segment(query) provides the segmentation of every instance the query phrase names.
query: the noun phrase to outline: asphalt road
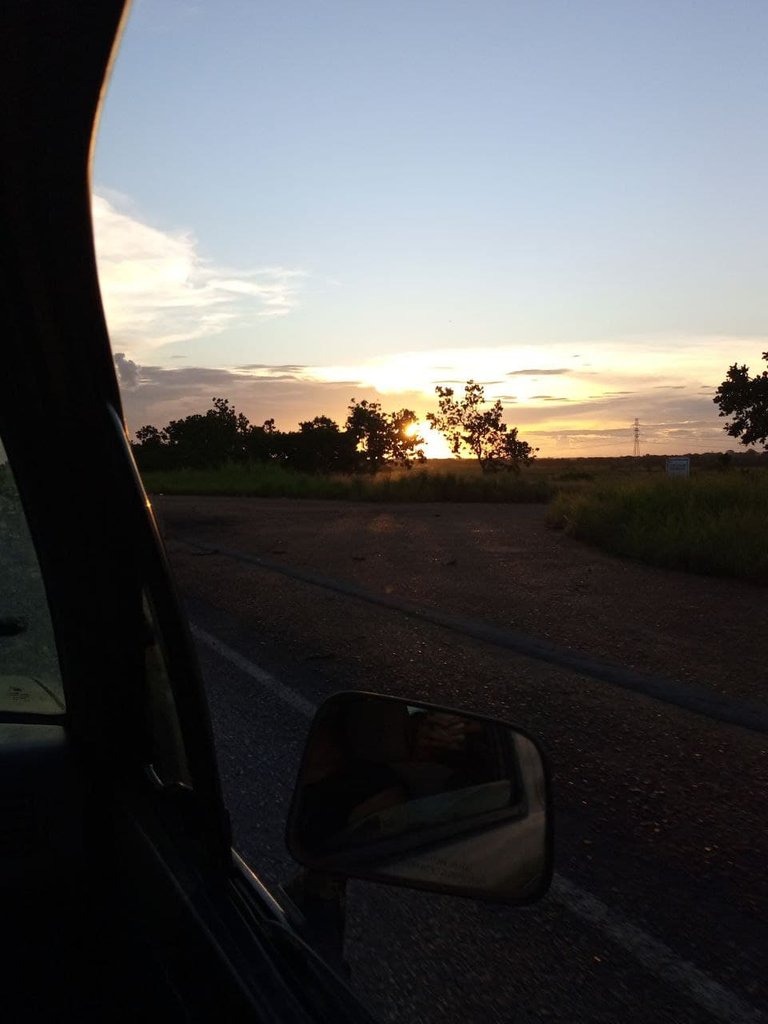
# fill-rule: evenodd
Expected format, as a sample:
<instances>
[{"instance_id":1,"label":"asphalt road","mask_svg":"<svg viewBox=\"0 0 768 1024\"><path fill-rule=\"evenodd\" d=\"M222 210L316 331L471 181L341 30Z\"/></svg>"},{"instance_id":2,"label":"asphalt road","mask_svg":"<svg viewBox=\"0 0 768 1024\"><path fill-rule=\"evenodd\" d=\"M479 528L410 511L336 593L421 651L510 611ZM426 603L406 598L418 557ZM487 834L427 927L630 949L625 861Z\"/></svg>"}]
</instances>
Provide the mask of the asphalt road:
<instances>
[{"instance_id":1,"label":"asphalt road","mask_svg":"<svg viewBox=\"0 0 768 1024\"><path fill-rule=\"evenodd\" d=\"M270 886L285 880L293 869L282 840L282 829L311 706L338 689L365 688L479 710L522 723L541 737L553 763L556 798L556 880L551 895L533 908L513 909L359 883L350 888L347 946L353 985L383 1021L501 1021L668 1022L767 1020L766 955L768 948L765 812L766 736L535 660L424 621L230 557L194 550L195 524L189 521L171 537L171 556L196 634L213 716L225 789L240 852Z\"/></svg>"}]
</instances>

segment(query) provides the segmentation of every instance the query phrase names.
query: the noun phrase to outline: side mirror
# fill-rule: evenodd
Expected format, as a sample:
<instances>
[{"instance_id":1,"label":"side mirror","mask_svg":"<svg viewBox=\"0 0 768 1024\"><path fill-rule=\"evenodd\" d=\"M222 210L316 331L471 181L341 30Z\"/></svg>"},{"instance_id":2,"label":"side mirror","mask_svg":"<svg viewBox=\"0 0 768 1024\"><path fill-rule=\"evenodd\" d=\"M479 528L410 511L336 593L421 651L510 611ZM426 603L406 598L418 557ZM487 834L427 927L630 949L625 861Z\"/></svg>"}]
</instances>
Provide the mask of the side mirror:
<instances>
[{"instance_id":1,"label":"side mirror","mask_svg":"<svg viewBox=\"0 0 768 1024\"><path fill-rule=\"evenodd\" d=\"M374 694L347 692L330 697L319 709L311 726L287 824L287 847L297 862L314 871L515 904L532 902L546 893L553 873L548 770L536 741L517 727L483 716Z\"/></svg>"}]
</instances>

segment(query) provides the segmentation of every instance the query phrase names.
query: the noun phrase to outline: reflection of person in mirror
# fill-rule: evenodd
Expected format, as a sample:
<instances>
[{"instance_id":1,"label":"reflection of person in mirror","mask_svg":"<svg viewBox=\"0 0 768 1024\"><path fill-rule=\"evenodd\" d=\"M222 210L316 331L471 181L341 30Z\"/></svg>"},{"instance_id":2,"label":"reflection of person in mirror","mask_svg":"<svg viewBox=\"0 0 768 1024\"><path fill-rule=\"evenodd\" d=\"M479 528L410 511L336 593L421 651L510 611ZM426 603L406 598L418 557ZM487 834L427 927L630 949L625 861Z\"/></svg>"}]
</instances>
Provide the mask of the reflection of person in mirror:
<instances>
[{"instance_id":1,"label":"reflection of person in mirror","mask_svg":"<svg viewBox=\"0 0 768 1024\"><path fill-rule=\"evenodd\" d=\"M445 712L420 712L411 716L412 732L412 755L415 760L435 760L442 754L449 752L462 752L466 749L468 722L459 716Z\"/></svg>"},{"instance_id":2,"label":"reflection of person in mirror","mask_svg":"<svg viewBox=\"0 0 768 1024\"><path fill-rule=\"evenodd\" d=\"M408 799L408 793L401 779L386 763L372 758L361 758L346 740L343 723L329 720L318 724L313 731L304 760L301 823L301 839L309 850L320 849L348 825Z\"/></svg>"},{"instance_id":3,"label":"reflection of person in mirror","mask_svg":"<svg viewBox=\"0 0 768 1024\"><path fill-rule=\"evenodd\" d=\"M409 801L487 782L499 777L498 771L494 771L483 723L452 713L409 708L406 704L363 701L345 707L339 717L330 717L315 726L304 761L301 830L304 843L310 848L321 848L348 826Z\"/></svg>"},{"instance_id":4,"label":"reflection of person in mirror","mask_svg":"<svg viewBox=\"0 0 768 1024\"><path fill-rule=\"evenodd\" d=\"M420 711L411 716L412 739L410 760L396 767L409 778L412 794L417 797L494 781L500 777L494 762L489 738L485 734L486 726L480 721L447 712ZM431 772L426 766L433 765Z\"/></svg>"},{"instance_id":5,"label":"reflection of person in mirror","mask_svg":"<svg viewBox=\"0 0 768 1024\"><path fill-rule=\"evenodd\" d=\"M439 712L410 714L406 704L363 701L346 706L338 717L331 716L316 725L308 745L303 767L302 836L306 846L323 845L348 826L421 795L442 791L453 768L439 762L450 753L459 754L466 746L465 722L460 717ZM407 771L407 765L415 765L415 771Z\"/></svg>"}]
</instances>

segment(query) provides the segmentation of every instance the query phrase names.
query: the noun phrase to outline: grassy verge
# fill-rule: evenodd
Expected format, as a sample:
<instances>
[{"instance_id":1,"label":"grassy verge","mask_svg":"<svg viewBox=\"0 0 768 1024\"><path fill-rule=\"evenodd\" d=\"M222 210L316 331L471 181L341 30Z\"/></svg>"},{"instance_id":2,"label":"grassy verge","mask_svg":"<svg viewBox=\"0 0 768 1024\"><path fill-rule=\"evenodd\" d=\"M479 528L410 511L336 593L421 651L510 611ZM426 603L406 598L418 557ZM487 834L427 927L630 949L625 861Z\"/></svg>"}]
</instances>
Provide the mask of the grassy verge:
<instances>
[{"instance_id":1,"label":"grassy verge","mask_svg":"<svg viewBox=\"0 0 768 1024\"><path fill-rule=\"evenodd\" d=\"M465 470L449 471L417 468L383 473L374 477L356 476L322 476L301 473L270 465L228 465L216 469L202 470L147 471L143 475L144 485L150 493L161 494L229 495L394 502L509 502L524 503L549 501L553 488L547 479L504 473L485 475Z\"/></svg>"},{"instance_id":2,"label":"grassy verge","mask_svg":"<svg viewBox=\"0 0 768 1024\"><path fill-rule=\"evenodd\" d=\"M735 577L768 584L768 472L738 473L704 474L685 480L632 480L614 483L604 481L579 491L559 494L548 511L548 521L551 526L564 529L571 535L615 554L627 556L657 565L705 574Z\"/></svg>"}]
</instances>

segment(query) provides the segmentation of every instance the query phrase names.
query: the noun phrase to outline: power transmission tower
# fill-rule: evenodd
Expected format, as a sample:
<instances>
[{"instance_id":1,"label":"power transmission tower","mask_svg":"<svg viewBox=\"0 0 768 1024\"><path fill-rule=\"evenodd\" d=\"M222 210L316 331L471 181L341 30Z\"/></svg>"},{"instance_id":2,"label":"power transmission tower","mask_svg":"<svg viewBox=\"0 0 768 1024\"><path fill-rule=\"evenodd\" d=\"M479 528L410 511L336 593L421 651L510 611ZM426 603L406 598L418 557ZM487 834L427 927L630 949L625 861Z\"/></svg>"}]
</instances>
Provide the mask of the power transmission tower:
<instances>
[{"instance_id":1,"label":"power transmission tower","mask_svg":"<svg viewBox=\"0 0 768 1024\"><path fill-rule=\"evenodd\" d=\"M633 426L633 436L634 440L633 447L633 457L639 457L640 453L640 426L639 419L635 418Z\"/></svg>"}]
</instances>

